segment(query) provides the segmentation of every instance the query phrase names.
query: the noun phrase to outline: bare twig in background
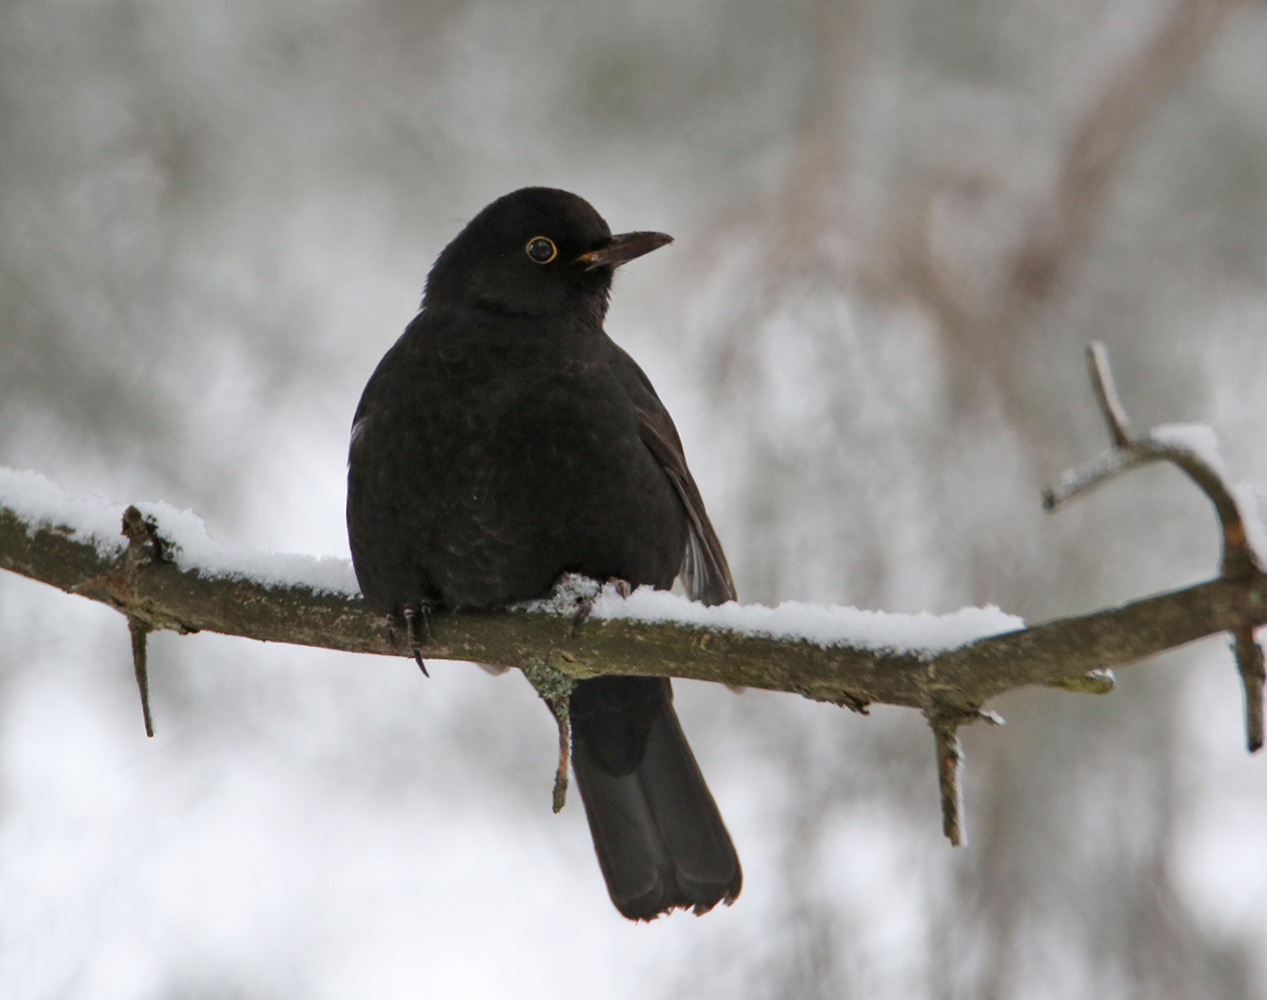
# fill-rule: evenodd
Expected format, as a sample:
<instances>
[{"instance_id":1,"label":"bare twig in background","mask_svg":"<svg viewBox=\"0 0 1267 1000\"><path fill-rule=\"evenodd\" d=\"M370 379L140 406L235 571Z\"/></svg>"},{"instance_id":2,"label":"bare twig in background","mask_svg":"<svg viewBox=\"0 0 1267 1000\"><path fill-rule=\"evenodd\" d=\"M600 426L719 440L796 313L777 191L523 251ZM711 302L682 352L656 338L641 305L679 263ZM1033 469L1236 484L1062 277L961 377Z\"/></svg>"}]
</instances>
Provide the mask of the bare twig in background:
<instances>
[{"instance_id":1,"label":"bare twig in background","mask_svg":"<svg viewBox=\"0 0 1267 1000\"><path fill-rule=\"evenodd\" d=\"M1113 76L1101 94L1088 105L1060 164L1055 185L1036 214L1012 266L1010 296L1013 304L1048 299L1075 257L1087 247L1114 182L1139 131L1150 115L1209 52L1229 12L1243 0L1179 0L1164 25L1151 42Z\"/></svg>"},{"instance_id":2,"label":"bare twig in background","mask_svg":"<svg viewBox=\"0 0 1267 1000\"><path fill-rule=\"evenodd\" d=\"M890 252L875 255L890 262L891 274L878 280L893 293L910 295L936 322L943 338L953 397L958 405L972 411L991 399L999 399L1009 417L1023 426L1023 408L1014 397L1023 382L1014 368L1016 352L1007 345L1041 321L1065 278L1088 251L1110 196L1143 127L1214 46L1227 14L1244 0L1179 0L1151 40L1109 77L1101 92L1087 103L1056 165L1050 189L1026 200L1037 205L1011 251L975 266L996 269L1002 280L990 284L985 295L948 275L932 239L934 210L943 197L956 190L1001 187L1004 178L942 165L911 178L897 202L909 207L895 214Z\"/></svg>"}]
</instances>

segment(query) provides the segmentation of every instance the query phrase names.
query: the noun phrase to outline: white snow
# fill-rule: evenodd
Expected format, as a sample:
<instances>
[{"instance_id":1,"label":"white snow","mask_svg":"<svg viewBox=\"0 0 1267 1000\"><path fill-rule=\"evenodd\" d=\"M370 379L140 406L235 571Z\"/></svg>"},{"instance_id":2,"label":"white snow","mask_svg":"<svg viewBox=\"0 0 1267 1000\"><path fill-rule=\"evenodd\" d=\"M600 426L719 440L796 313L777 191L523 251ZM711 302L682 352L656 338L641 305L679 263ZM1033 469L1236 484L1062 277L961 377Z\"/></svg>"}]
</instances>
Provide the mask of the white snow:
<instances>
[{"instance_id":1,"label":"white snow","mask_svg":"<svg viewBox=\"0 0 1267 1000\"><path fill-rule=\"evenodd\" d=\"M1223 462L1215 432L1209 425L1195 423L1173 423L1156 426L1150 430L1149 436L1159 442L1187 449L1201 459L1221 476L1225 475Z\"/></svg>"},{"instance_id":2,"label":"white snow","mask_svg":"<svg viewBox=\"0 0 1267 1000\"><path fill-rule=\"evenodd\" d=\"M1186 448L1204 461L1226 482L1227 478L1215 431L1210 426L1196 423L1176 423L1157 426L1150 431L1150 436L1160 442ZM1244 522L1249 545L1263 565L1267 565L1267 534L1261 516L1260 496L1254 485L1241 484L1228 487Z\"/></svg>"},{"instance_id":3,"label":"white snow","mask_svg":"<svg viewBox=\"0 0 1267 1000\"><path fill-rule=\"evenodd\" d=\"M121 528L124 505L110 504L98 497L86 498L70 498L58 484L36 472L0 467L0 506L8 508L33 527L57 527L69 530L69 537L76 541L94 545L102 555L108 558L117 555L126 545Z\"/></svg>"},{"instance_id":4,"label":"white snow","mask_svg":"<svg viewBox=\"0 0 1267 1000\"><path fill-rule=\"evenodd\" d=\"M1005 613L994 606L962 608L949 614L904 614L865 610L850 607L787 601L773 607L732 602L710 607L669 592L641 586L626 598L621 596L614 585L608 584L599 589L594 582L575 576L564 581L552 597L519 606L531 613L571 614L579 600L587 597L594 601L590 618L655 623L672 623L716 629L749 636L803 640L824 648L841 647L911 653L928 656L953 649L980 638L1025 628L1024 619Z\"/></svg>"},{"instance_id":5,"label":"white snow","mask_svg":"<svg viewBox=\"0 0 1267 1000\"><path fill-rule=\"evenodd\" d=\"M360 592L350 562L346 559L264 551L221 541L210 536L204 520L193 512L159 501L134 504L143 514L156 520L160 536L172 544L169 554L180 569L198 571L202 576L235 579L251 579L266 585L304 585L316 592L356 595ZM65 529L71 539L94 545L104 558L115 558L127 545L122 533L122 518L126 505L107 502L99 497L77 498L69 496L59 485L39 473L0 467L0 505L7 508L32 525Z\"/></svg>"},{"instance_id":6,"label":"white snow","mask_svg":"<svg viewBox=\"0 0 1267 1000\"><path fill-rule=\"evenodd\" d=\"M1267 567L1267 534L1262 517L1262 495L1255 484L1239 484L1229 488L1242 518L1246 533L1247 541L1261 566Z\"/></svg>"},{"instance_id":7,"label":"white snow","mask_svg":"<svg viewBox=\"0 0 1267 1000\"><path fill-rule=\"evenodd\" d=\"M571 615L582 597L593 600L591 617L652 623L669 622L762 637L803 640L822 647L841 647L932 654L961 646L978 638L1024 628L1023 620L994 608L964 608L949 614L900 614L790 601L773 607L732 603L709 607L672 593L643 586L624 599L610 583L603 587L582 577L569 577L550 598L519 606L530 612ZM216 540L198 515L160 501L135 504L142 513L156 521L160 535L172 544L171 557L180 568L211 577L254 580L267 585L305 585L318 592L355 595L359 592L349 560L263 551ZM120 529L124 506L95 498L71 498L56 484L39 473L0 468L0 503L33 524L68 529L72 538L92 544L107 558L117 556L126 546Z\"/></svg>"}]
</instances>

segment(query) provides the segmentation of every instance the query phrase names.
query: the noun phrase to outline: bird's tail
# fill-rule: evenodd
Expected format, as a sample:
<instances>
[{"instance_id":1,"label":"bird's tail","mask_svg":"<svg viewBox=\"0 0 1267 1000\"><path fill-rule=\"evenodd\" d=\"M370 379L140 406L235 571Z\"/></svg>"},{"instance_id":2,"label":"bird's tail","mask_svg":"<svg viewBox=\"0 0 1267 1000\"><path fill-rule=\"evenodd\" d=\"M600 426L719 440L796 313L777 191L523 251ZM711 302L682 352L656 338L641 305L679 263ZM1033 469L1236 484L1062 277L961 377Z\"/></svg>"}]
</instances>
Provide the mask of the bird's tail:
<instances>
[{"instance_id":1,"label":"bird's tail","mask_svg":"<svg viewBox=\"0 0 1267 1000\"><path fill-rule=\"evenodd\" d=\"M604 677L578 683L571 700L574 747L573 764L599 862L616 909L629 919L650 920L674 908L692 908L700 915L722 901L730 904L739 893L743 879L738 857L717 807L684 736L672 704L669 680L654 678Z\"/></svg>"}]
</instances>

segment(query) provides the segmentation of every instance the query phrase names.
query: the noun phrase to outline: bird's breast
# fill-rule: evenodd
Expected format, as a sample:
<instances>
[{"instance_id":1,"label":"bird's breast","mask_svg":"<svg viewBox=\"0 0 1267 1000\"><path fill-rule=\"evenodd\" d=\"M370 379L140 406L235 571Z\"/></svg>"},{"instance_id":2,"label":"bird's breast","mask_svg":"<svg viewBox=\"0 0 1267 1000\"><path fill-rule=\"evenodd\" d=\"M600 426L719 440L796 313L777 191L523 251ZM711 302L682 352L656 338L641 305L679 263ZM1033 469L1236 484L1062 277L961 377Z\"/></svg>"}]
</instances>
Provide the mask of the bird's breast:
<instances>
[{"instance_id":1,"label":"bird's breast","mask_svg":"<svg viewBox=\"0 0 1267 1000\"><path fill-rule=\"evenodd\" d=\"M668 587L679 570L685 549L687 516L666 475L641 440L637 414L617 369L594 350L564 350L565 344L494 338L449 343L383 382L384 390L367 401L368 421L359 428L351 479L364 480L356 465L377 465L367 476L392 495L393 503L374 503L375 510L396 510L398 525L380 516L371 530L392 534L400 555L443 603L454 606L487 606L543 595L565 571Z\"/></svg>"}]
</instances>

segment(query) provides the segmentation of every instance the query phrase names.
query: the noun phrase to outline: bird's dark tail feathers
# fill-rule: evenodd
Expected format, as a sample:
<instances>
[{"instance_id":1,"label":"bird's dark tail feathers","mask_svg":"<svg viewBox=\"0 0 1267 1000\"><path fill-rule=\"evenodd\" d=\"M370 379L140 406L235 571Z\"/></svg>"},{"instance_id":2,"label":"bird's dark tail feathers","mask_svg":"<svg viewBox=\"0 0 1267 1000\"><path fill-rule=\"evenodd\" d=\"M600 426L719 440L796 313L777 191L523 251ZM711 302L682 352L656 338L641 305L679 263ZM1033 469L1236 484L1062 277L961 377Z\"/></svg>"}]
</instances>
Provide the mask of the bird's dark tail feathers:
<instances>
[{"instance_id":1,"label":"bird's dark tail feathers","mask_svg":"<svg viewBox=\"0 0 1267 1000\"><path fill-rule=\"evenodd\" d=\"M742 872L732 841L677 720L669 680L654 678L605 677L579 682L571 698L574 745L573 766L601 868L614 904L627 919L650 920L675 908L692 908L700 915L721 902L732 903L742 886Z\"/></svg>"}]
</instances>

